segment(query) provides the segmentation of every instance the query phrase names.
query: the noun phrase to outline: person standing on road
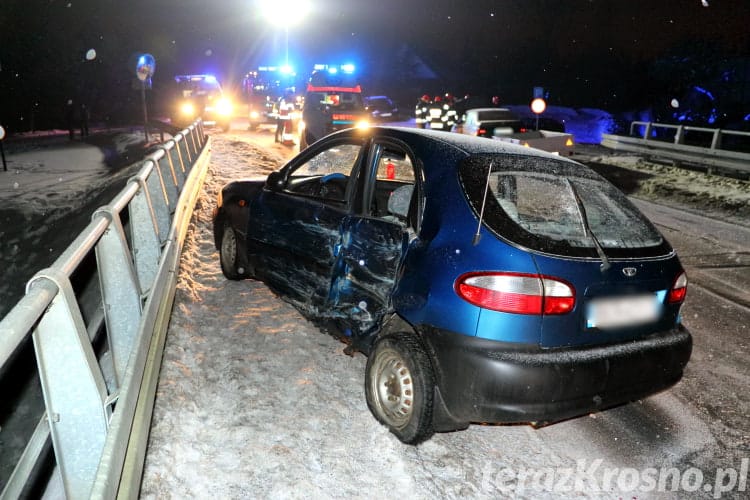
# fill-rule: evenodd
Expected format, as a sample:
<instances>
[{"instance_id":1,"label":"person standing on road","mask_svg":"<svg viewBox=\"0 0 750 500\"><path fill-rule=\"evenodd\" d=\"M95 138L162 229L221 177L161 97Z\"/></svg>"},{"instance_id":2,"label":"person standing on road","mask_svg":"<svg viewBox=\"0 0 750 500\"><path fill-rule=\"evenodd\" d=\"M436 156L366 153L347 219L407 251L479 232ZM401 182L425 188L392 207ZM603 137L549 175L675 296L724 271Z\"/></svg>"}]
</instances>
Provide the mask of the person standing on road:
<instances>
[{"instance_id":1,"label":"person standing on road","mask_svg":"<svg viewBox=\"0 0 750 500\"><path fill-rule=\"evenodd\" d=\"M278 141L285 144L293 141L291 128L292 122L292 114L294 110L294 96L291 90L287 89L279 104L279 119L277 123L277 131Z\"/></svg>"},{"instance_id":2,"label":"person standing on road","mask_svg":"<svg viewBox=\"0 0 750 500\"><path fill-rule=\"evenodd\" d=\"M281 110L284 105L284 96L280 96L277 100L274 105L274 112L276 119L276 123L275 142L282 142L283 129L285 124L281 117Z\"/></svg>"},{"instance_id":3,"label":"person standing on road","mask_svg":"<svg viewBox=\"0 0 750 500\"><path fill-rule=\"evenodd\" d=\"M427 124L430 102L430 96L424 93L419 99L416 104L415 109L416 123L418 128L426 128L426 122Z\"/></svg>"},{"instance_id":4,"label":"person standing on road","mask_svg":"<svg viewBox=\"0 0 750 500\"><path fill-rule=\"evenodd\" d=\"M80 114L79 118L80 122L81 137L84 138L89 136L89 126L90 114L88 106L84 103L82 103L79 110Z\"/></svg>"},{"instance_id":5,"label":"person standing on road","mask_svg":"<svg viewBox=\"0 0 750 500\"><path fill-rule=\"evenodd\" d=\"M68 131L69 136L69 140L74 140L74 136L75 134L74 130L75 120L75 110L72 99L68 99L66 104L65 111L65 115L66 127Z\"/></svg>"},{"instance_id":6,"label":"person standing on road","mask_svg":"<svg viewBox=\"0 0 750 500\"><path fill-rule=\"evenodd\" d=\"M456 119L457 115L455 108L455 100L452 94L446 93L444 97L443 112L441 118L445 125L446 131L452 131L456 123Z\"/></svg>"}]
</instances>

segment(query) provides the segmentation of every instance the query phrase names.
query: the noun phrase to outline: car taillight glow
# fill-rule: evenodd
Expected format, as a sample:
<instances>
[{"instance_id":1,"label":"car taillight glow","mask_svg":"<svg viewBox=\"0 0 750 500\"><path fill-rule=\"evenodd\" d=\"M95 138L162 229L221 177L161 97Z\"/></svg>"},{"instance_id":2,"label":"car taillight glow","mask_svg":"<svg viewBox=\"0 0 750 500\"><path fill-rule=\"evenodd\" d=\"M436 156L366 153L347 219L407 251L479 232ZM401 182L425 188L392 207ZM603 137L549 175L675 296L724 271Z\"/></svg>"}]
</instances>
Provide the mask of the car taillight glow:
<instances>
[{"instance_id":1,"label":"car taillight glow","mask_svg":"<svg viewBox=\"0 0 750 500\"><path fill-rule=\"evenodd\" d=\"M530 274L508 273L470 273L461 276L456 282L455 289L457 294L465 300L477 306L502 312L522 314L543 314L554 315L567 313L575 307L575 291L571 285L560 279L545 276Z\"/></svg>"},{"instance_id":2,"label":"car taillight glow","mask_svg":"<svg viewBox=\"0 0 750 500\"><path fill-rule=\"evenodd\" d=\"M668 303L673 304L682 303L686 297L687 287L688 282L686 273L682 270L675 280L673 285L668 294L667 301Z\"/></svg>"},{"instance_id":3,"label":"car taillight glow","mask_svg":"<svg viewBox=\"0 0 750 500\"><path fill-rule=\"evenodd\" d=\"M487 130L483 128L479 128L477 131L477 136L484 136L487 132Z\"/></svg>"}]
</instances>

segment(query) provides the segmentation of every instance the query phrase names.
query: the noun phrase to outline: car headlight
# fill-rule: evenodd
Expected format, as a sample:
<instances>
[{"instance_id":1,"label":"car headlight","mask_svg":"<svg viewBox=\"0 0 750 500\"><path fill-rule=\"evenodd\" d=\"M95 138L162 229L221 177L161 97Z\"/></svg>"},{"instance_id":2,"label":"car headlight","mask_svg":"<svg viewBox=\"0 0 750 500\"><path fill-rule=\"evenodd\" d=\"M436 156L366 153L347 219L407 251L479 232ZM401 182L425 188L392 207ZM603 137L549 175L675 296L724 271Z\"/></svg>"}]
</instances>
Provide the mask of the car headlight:
<instances>
[{"instance_id":1,"label":"car headlight","mask_svg":"<svg viewBox=\"0 0 750 500\"><path fill-rule=\"evenodd\" d=\"M356 123L356 128L361 129L366 129L370 127L370 125L369 121L365 120L362 120Z\"/></svg>"},{"instance_id":2,"label":"car headlight","mask_svg":"<svg viewBox=\"0 0 750 500\"><path fill-rule=\"evenodd\" d=\"M220 98L216 104L216 109L219 114L226 116L232 114L232 105L229 100L225 98Z\"/></svg>"},{"instance_id":3,"label":"car headlight","mask_svg":"<svg viewBox=\"0 0 750 500\"><path fill-rule=\"evenodd\" d=\"M183 115L188 116L194 116L195 112L195 108L192 103L188 102L184 102L180 107L180 111Z\"/></svg>"},{"instance_id":4,"label":"car headlight","mask_svg":"<svg viewBox=\"0 0 750 500\"><path fill-rule=\"evenodd\" d=\"M250 112L250 118L253 119L257 119L261 116L260 115L257 111L254 110Z\"/></svg>"}]
</instances>

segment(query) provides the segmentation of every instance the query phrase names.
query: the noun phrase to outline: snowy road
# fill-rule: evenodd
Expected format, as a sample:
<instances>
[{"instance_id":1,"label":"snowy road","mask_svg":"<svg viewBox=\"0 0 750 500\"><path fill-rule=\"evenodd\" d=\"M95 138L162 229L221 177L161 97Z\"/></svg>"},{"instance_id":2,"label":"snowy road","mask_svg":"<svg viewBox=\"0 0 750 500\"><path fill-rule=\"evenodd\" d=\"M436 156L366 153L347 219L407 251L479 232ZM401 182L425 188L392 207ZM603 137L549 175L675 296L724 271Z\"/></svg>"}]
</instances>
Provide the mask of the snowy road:
<instances>
[{"instance_id":1,"label":"snowy road","mask_svg":"<svg viewBox=\"0 0 750 500\"><path fill-rule=\"evenodd\" d=\"M744 497L750 448L748 333L750 311L699 287L693 288L683 309L686 323L695 336L695 351L684 380L673 389L640 402L545 427L473 425L466 431L442 434L417 447L403 445L376 422L367 409L363 389L365 357L343 355L344 345L319 331L290 306L273 295L259 281L230 282L222 277L212 240L211 215L216 193L227 179L270 172L289 151L266 142L266 135L236 131L214 136L211 171L196 211L182 260L175 307L167 339L141 493L143 498L492 498L505 495L517 498L629 498Z\"/></svg>"}]
</instances>

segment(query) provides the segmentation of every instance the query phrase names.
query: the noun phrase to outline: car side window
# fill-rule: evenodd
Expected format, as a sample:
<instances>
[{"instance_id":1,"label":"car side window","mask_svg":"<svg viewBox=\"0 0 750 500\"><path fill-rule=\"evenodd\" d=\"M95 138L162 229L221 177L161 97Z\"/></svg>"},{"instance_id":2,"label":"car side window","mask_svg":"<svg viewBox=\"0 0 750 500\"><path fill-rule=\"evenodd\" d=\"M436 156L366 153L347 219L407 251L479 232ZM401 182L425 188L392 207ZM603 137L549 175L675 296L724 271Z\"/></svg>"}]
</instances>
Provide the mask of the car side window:
<instances>
[{"instance_id":1,"label":"car side window","mask_svg":"<svg viewBox=\"0 0 750 500\"><path fill-rule=\"evenodd\" d=\"M415 167L410 156L401 149L391 145L377 145L375 172L375 183L370 206L370 215L402 224L407 226L415 224L410 216L417 196L415 186Z\"/></svg>"},{"instance_id":2,"label":"car side window","mask_svg":"<svg viewBox=\"0 0 750 500\"><path fill-rule=\"evenodd\" d=\"M333 146L317 154L290 172L285 188L286 192L295 193L340 205L346 203L353 180L358 159L362 149L362 144L341 143Z\"/></svg>"},{"instance_id":3,"label":"car side window","mask_svg":"<svg viewBox=\"0 0 750 500\"><path fill-rule=\"evenodd\" d=\"M376 177L377 180L393 180L405 182L414 183L414 168L410 158L406 155L402 153L385 149L381 154L378 161Z\"/></svg>"}]
</instances>

